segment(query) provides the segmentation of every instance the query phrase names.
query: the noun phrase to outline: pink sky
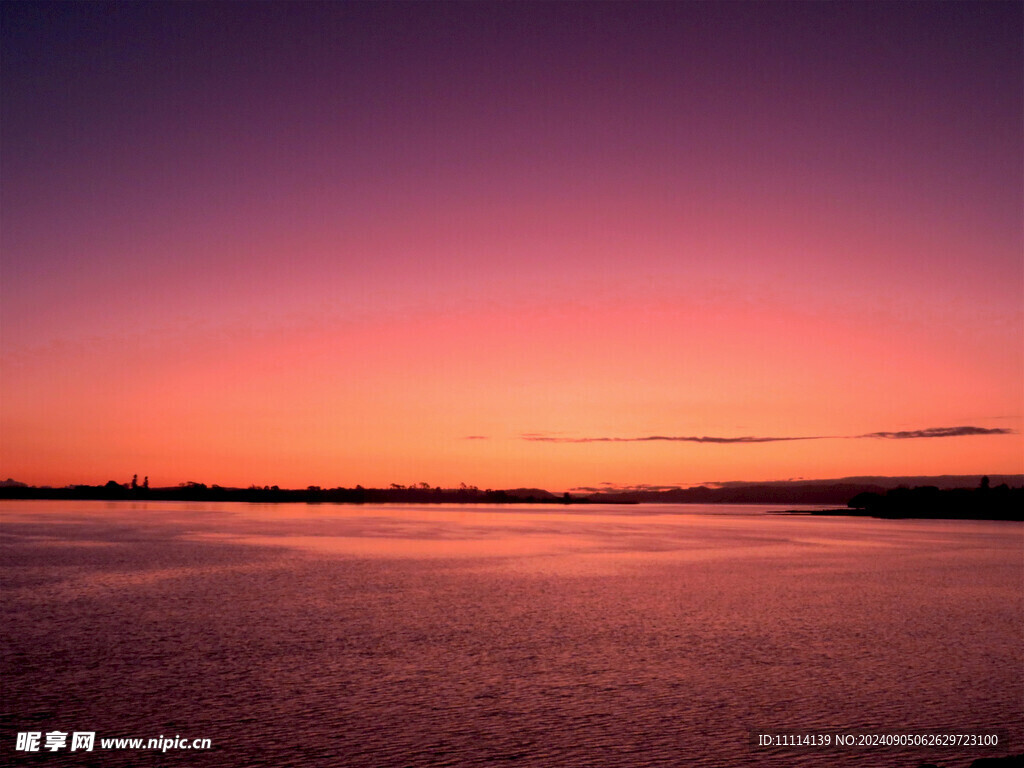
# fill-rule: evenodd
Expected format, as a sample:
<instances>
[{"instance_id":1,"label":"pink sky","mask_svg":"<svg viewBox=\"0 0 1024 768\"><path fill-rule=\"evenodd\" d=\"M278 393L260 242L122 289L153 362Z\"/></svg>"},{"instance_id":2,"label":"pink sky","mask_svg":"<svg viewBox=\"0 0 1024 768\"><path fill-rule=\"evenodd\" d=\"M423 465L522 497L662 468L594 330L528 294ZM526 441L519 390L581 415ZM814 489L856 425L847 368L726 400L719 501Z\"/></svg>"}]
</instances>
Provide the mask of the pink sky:
<instances>
[{"instance_id":1,"label":"pink sky","mask_svg":"<svg viewBox=\"0 0 1024 768\"><path fill-rule=\"evenodd\" d=\"M99 6L17 8L4 5L0 474L34 484L122 481L137 473L158 485L190 480L227 485L386 485L392 482L560 489L603 482L684 484L715 480L1024 472L1024 376L1020 5L987 5L691 5L453 6L132 6L104 16ZM1013 433L896 440L859 439L747 444L534 442L525 433L577 437L854 435L968 425Z\"/></svg>"}]
</instances>

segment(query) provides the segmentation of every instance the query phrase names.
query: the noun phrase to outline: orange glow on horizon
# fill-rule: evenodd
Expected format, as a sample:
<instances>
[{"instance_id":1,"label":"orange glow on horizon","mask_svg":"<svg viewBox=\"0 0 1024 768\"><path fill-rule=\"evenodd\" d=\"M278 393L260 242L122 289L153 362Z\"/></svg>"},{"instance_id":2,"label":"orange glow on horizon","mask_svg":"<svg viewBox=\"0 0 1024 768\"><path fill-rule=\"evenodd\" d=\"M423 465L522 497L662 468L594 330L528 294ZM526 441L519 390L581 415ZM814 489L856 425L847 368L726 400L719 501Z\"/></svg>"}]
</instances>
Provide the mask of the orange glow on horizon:
<instances>
[{"instance_id":1,"label":"orange glow on horizon","mask_svg":"<svg viewBox=\"0 0 1024 768\"><path fill-rule=\"evenodd\" d=\"M1016 392L997 383L1012 380L1014 359L998 350L950 347L948 335L909 321L895 337L891 317L865 321L852 313L822 314L778 307L734 308L716 304L658 302L639 311L634 307L542 306L529 312L471 311L233 335L229 330L127 348L117 340L97 340L55 357L50 350L22 354L17 361L19 387L4 386L5 473L26 483L59 485L148 475L155 486L189 480L235 486L275 484L285 487L409 484L566 488L603 482L687 484L711 481L862 475L1016 473L1022 470L1020 434L905 440L863 439L728 445L673 443L540 443L521 440L523 433L625 437L659 434L742 436L847 435L964 424L1016 429L1019 422L973 413L950 403L999 403L1010 412ZM54 368L57 361L77 372L73 382ZM950 355L965 364L950 370Z\"/></svg>"},{"instance_id":2,"label":"orange glow on horizon","mask_svg":"<svg viewBox=\"0 0 1024 768\"><path fill-rule=\"evenodd\" d=\"M6 3L5 13L0 319L0 476L34 484L99 483L148 475L153 484L386 486L390 483L544 488L874 475L1024 473L1024 228L1024 52L1017 4L959 5L691 3L457 5L366 3L188 6ZM1012 434L898 440L860 439L750 444L529 442L527 432L585 437L854 435L963 426L1016 431Z\"/></svg>"}]
</instances>

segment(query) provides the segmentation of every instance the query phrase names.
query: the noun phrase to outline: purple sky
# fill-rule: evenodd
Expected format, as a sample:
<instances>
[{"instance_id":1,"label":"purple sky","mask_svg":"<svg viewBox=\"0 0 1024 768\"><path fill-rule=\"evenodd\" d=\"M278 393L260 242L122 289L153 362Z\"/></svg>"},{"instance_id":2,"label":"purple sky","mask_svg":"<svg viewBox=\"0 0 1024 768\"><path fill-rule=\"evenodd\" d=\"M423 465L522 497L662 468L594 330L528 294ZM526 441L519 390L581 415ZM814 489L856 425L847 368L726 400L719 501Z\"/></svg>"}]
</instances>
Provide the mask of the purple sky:
<instances>
[{"instance_id":1,"label":"purple sky","mask_svg":"<svg viewBox=\"0 0 1024 768\"><path fill-rule=\"evenodd\" d=\"M839 435L962 427L1019 430L1021 394L1023 4L1019 3L429 3L6 3L2 4L2 391L3 473L49 483L133 470L173 480L206 469L226 482L277 478L326 484L384 481L511 483L678 482L690 477L809 476L834 470L813 445L761 454L696 446L521 444L525 432L630 438L640 435ZM895 454L869 440L830 449L839 474L1022 469L1020 439L995 434L934 440L944 446ZM281 361L291 374L252 362L258 356Z\"/></svg>"}]
</instances>

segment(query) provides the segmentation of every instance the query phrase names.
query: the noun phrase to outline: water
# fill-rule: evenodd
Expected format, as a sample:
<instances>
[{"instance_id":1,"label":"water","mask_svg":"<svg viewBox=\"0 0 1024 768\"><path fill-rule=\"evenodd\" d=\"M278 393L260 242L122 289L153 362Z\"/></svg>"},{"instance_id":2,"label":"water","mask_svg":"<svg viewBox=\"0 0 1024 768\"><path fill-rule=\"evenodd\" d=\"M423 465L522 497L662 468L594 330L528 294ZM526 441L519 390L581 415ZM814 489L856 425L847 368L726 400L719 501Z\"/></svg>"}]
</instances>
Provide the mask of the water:
<instances>
[{"instance_id":1,"label":"water","mask_svg":"<svg viewBox=\"0 0 1024 768\"><path fill-rule=\"evenodd\" d=\"M965 767L973 758L1024 752L1024 527L1011 522L893 521L768 515L765 507L564 507L342 506L8 501L0 503L2 702L0 709L0 762L6 765L371 766L916 766L923 761ZM752 733L997 733L996 748L759 748L750 741ZM16 731L95 731L101 737L211 738L211 751L100 750L16 753Z\"/></svg>"}]
</instances>

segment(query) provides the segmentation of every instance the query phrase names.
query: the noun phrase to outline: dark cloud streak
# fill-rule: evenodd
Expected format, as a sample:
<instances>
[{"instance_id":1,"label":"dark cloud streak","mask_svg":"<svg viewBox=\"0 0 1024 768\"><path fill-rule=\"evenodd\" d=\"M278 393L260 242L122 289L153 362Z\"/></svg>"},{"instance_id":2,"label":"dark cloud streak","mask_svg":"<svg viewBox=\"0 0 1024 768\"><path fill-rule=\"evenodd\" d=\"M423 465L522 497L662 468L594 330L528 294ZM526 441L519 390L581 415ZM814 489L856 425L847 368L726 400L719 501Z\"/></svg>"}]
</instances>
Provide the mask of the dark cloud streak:
<instances>
[{"instance_id":1,"label":"dark cloud streak","mask_svg":"<svg viewBox=\"0 0 1024 768\"><path fill-rule=\"evenodd\" d=\"M999 428L986 428L970 426L931 428L918 430L889 432L876 432L859 435L803 436L776 436L762 437L754 436L732 437L702 436L665 436L659 435L627 438L619 437L586 437L580 438L545 436L535 433L521 435L521 439L529 441L559 443L585 443L606 442L610 443L631 442L654 442L658 441L721 444L765 443L774 442L837 439L908 439L1013 434L1015 430Z\"/></svg>"},{"instance_id":2,"label":"dark cloud streak","mask_svg":"<svg viewBox=\"0 0 1024 768\"><path fill-rule=\"evenodd\" d=\"M878 432L857 436L861 438L906 439L966 436L975 435L1013 434L1015 430L999 428L985 428L970 426L934 428L920 430L889 432Z\"/></svg>"},{"instance_id":3,"label":"dark cloud streak","mask_svg":"<svg viewBox=\"0 0 1024 768\"><path fill-rule=\"evenodd\" d=\"M720 444L735 443L757 443L785 441L828 439L827 437L812 436L804 437L759 437L749 436L732 438L708 436L664 436L656 435L633 438L605 437L570 438L542 436L522 436L523 440L542 442L573 443L614 442L651 442L660 441L710 443Z\"/></svg>"}]
</instances>

